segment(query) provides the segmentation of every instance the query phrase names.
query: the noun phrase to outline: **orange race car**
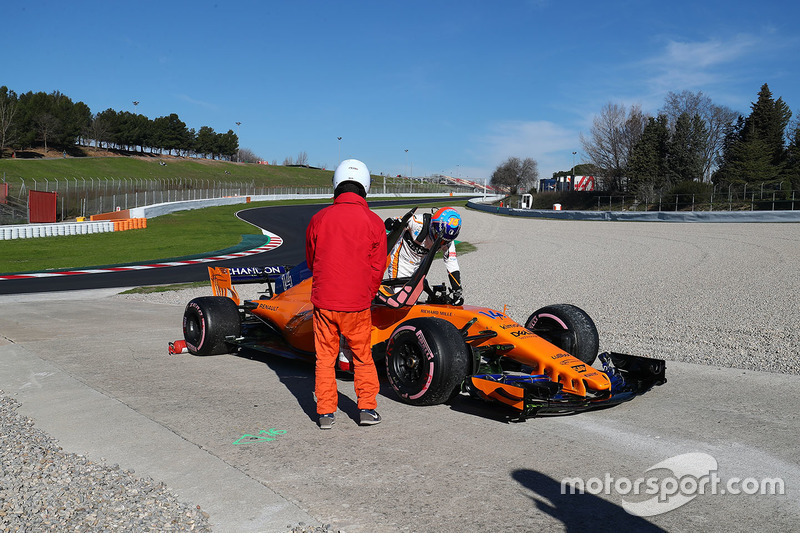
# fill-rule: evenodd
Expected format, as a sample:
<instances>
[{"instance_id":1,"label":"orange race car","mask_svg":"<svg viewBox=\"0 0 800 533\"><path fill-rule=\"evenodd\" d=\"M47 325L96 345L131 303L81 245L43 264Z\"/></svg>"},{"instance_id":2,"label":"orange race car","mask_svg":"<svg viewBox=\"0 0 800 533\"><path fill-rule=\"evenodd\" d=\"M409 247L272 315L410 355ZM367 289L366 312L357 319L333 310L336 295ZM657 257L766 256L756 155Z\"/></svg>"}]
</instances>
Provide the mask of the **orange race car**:
<instances>
[{"instance_id":1,"label":"orange race car","mask_svg":"<svg viewBox=\"0 0 800 533\"><path fill-rule=\"evenodd\" d=\"M572 304L548 305L531 314L523 326L500 311L473 305L451 305L450 293L444 284L430 288L426 279L438 242L411 278L385 280L372 306L372 352L377 363L383 363L390 386L404 402L414 405L431 405L443 403L462 393L503 405L516 420L543 414L565 414L621 403L666 382L664 360L615 353L599 353L601 368L591 366L598 357L598 331L588 314ZM183 317L183 333L188 352L198 355L212 355L250 349L313 362L314 356L310 272L304 263L290 269L280 265L261 268L209 268L214 296L195 298L188 303ZM241 301L235 287L237 283L265 282L264 294L257 299ZM349 371L348 348L343 344L338 367ZM394 232L388 236L390 247L400 234ZM428 297L425 303L419 302L423 293Z\"/></svg>"}]
</instances>

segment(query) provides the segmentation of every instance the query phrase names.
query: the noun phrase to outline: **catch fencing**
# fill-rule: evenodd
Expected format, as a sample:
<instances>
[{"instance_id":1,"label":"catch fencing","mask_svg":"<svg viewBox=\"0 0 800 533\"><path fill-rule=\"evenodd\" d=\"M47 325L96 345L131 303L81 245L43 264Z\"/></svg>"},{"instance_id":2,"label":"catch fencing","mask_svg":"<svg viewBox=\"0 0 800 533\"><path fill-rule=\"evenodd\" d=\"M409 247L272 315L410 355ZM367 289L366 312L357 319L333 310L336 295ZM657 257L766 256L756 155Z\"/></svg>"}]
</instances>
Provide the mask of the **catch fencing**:
<instances>
[{"instance_id":1,"label":"catch fencing","mask_svg":"<svg viewBox=\"0 0 800 533\"><path fill-rule=\"evenodd\" d=\"M0 203L0 224L19 224L27 222L27 199L30 191L55 192L57 196L56 208L58 222L119 210L132 209L148 205L228 197L264 196L299 197L310 195L332 195L331 187L309 187L265 186L252 183L205 180L173 179L91 178L23 179L1 183L8 190L5 203ZM373 180L371 194L438 194L450 192L464 192L465 188L436 182L422 178L406 179L385 177Z\"/></svg>"},{"instance_id":2,"label":"catch fencing","mask_svg":"<svg viewBox=\"0 0 800 533\"><path fill-rule=\"evenodd\" d=\"M741 211L745 210L756 211L793 211L800 208L800 194L793 190L773 190L761 188L753 188L749 189L745 187L737 190L732 188L715 193L678 194L660 195L645 197L630 195L621 195L597 196L596 211L656 211L660 212L671 211Z\"/></svg>"}]
</instances>

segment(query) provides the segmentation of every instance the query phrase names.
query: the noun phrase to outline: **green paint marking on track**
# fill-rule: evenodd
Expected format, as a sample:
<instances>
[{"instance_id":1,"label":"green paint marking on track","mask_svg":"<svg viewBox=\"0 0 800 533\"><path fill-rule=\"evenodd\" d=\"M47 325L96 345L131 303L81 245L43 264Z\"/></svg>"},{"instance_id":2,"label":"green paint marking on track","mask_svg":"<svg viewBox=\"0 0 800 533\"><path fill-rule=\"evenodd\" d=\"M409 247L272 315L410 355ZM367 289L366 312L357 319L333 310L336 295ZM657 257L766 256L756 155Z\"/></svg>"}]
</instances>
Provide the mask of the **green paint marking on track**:
<instances>
[{"instance_id":1,"label":"green paint marking on track","mask_svg":"<svg viewBox=\"0 0 800 533\"><path fill-rule=\"evenodd\" d=\"M274 436L285 434L287 430L277 430L274 428L270 428L270 430L260 430L258 435L248 434L243 435L233 443L233 445L248 444L263 442L273 441L275 440Z\"/></svg>"}]
</instances>

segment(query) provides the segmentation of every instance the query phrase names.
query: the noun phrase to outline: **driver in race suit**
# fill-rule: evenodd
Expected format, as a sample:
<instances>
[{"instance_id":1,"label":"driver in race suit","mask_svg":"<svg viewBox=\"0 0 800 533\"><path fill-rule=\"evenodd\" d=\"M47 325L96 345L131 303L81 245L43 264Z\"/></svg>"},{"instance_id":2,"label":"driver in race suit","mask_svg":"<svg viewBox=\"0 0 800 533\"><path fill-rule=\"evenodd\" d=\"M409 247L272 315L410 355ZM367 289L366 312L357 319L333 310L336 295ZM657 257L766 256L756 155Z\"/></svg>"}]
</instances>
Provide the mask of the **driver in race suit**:
<instances>
[{"instance_id":1,"label":"driver in race suit","mask_svg":"<svg viewBox=\"0 0 800 533\"><path fill-rule=\"evenodd\" d=\"M422 260L434 244L435 240L441 235L443 239L441 247L450 285L453 291L453 305L462 305L464 301L459 266L456 254L455 239L460 232L461 222L461 217L455 209L448 207L444 207L432 214L426 213L420 217L414 215L408 221L401 237L394 246L389 254L388 265L384 277L388 278L409 277L415 272ZM390 231L396 228L402 222L397 218L389 218L385 220L385 228Z\"/></svg>"}]
</instances>

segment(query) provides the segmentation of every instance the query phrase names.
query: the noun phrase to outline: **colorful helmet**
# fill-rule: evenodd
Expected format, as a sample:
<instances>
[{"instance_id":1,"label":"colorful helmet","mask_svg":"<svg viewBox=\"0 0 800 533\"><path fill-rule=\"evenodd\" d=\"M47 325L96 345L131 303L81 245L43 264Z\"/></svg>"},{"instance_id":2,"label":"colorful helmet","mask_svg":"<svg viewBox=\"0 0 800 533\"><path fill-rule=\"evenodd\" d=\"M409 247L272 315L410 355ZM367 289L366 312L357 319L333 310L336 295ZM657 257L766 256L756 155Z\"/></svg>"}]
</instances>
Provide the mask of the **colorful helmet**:
<instances>
[{"instance_id":1,"label":"colorful helmet","mask_svg":"<svg viewBox=\"0 0 800 533\"><path fill-rule=\"evenodd\" d=\"M441 235L446 243L452 241L459 235L461 224L461 217L455 209L448 207L440 209L434 213L431 219L431 230L433 238L436 239Z\"/></svg>"},{"instance_id":2,"label":"colorful helmet","mask_svg":"<svg viewBox=\"0 0 800 533\"><path fill-rule=\"evenodd\" d=\"M348 159L341 162L336 169L333 176L333 185L334 191L342 182L349 181L353 181L361 184L364 188L365 193L369 193L370 184L371 180L369 170L363 162L355 159Z\"/></svg>"}]
</instances>

